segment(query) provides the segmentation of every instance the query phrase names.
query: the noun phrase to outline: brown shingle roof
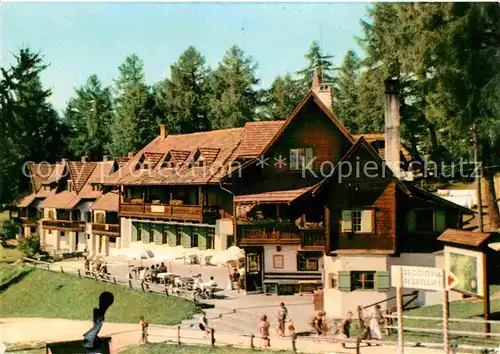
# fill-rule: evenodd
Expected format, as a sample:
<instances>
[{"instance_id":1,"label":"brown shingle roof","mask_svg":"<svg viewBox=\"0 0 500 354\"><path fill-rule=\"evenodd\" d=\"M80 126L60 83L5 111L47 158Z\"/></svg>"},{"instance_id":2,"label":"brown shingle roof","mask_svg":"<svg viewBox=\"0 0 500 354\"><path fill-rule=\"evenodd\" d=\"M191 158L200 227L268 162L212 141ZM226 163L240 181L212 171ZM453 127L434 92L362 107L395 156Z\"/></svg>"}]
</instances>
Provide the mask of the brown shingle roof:
<instances>
[{"instance_id":1,"label":"brown shingle roof","mask_svg":"<svg viewBox=\"0 0 500 354\"><path fill-rule=\"evenodd\" d=\"M13 203L13 205L19 208L25 208L29 206L35 199L36 197L35 193L31 193L31 194L25 196Z\"/></svg>"},{"instance_id":2,"label":"brown shingle roof","mask_svg":"<svg viewBox=\"0 0 500 354\"><path fill-rule=\"evenodd\" d=\"M96 162L81 162L69 161L68 165L70 173L70 177L73 181L74 187L76 192L79 193L82 189L87 181L94 170L97 164Z\"/></svg>"},{"instance_id":3,"label":"brown shingle roof","mask_svg":"<svg viewBox=\"0 0 500 354\"><path fill-rule=\"evenodd\" d=\"M63 177L64 177L67 172L66 165L66 163L58 163L54 165L51 173L47 179L42 183L44 184L50 184L58 181Z\"/></svg>"},{"instance_id":4,"label":"brown shingle roof","mask_svg":"<svg viewBox=\"0 0 500 354\"><path fill-rule=\"evenodd\" d=\"M95 201L89 209L93 210L118 211L119 207L119 195L117 191L113 191L104 194Z\"/></svg>"},{"instance_id":5,"label":"brown shingle roof","mask_svg":"<svg viewBox=\"0 0 500 354\"><path fill-rule=\"evenodd\" d=\"M438 238L438 240L444 242L448 242L456 244L478 247L484 243L493 233L491 232L474 232L462 230L452 229L446 229Z\"/></svg>"},{"instance_id":6,"label":"brown shingle roof","mask_svg":"<svg viewBox=\"0 0 500 354\"><path fill-rule=\"evenodd\" d=\"M262 203L288 203L294 200L302 195L307 192L313 189L316 186L310 186L292 190L283 190L266 192L253 194L235 196L234 201L237 203L251 203L255 202Z\"/></svg>"},{"instance_id":7,"label":"brown shingle roof","mask_svg":"<svg viewBox=\"0 0 500 354\"><path fill-rule=\"evenodd\" d=\"M363 134L353 135L354 139L359 140L362 136L369 144L375 145L374 147L382 158L385 159L385 137L384 133L370 133L368 134ZM401 143L400 149L401 155L402 153L404 157L407 162L412 161L412 156L409 150L405 145Z\"/></svg>"},{"instance_id":8,"label":"brown shingle roof","mask_svg":"<svg viewBox=\"0 0 500 354\"><path fill-rule=\"evenodd\" d=\"M273 121L251 122L246 123L242 141L238 151L238 155L245 158L250 157L255 157L260 155L262 151L281 128L284 124L285 120L280 121Z\"/></svg>"},{"instance_id":9,"label":"brown shingle roof","mask_svg":"<svg viewBox=\"0 0 500 354\"><path fill-rule=\"evenodd\" d=\"M29 172L31 176L32 183L34 192L38 192L42 186L43 182L45 182L52 173L56 165L54 165L43 163L40 164L30 164L28 168L29 168Z\"/></svg>"},{"instance_id":10,"label":"brown shingle roof","mask_svg":"<svg viewBox=\"0 0 500 354\"><path fill-rule=\"evenodd\" d=\"M74 191L69 191L65 190L58 193L54 193L50 195L40 204L40 208L50 208L67 209L69 204L74 204L73 202L77 197L77 193Z\"/></svg>"}]
</instances>

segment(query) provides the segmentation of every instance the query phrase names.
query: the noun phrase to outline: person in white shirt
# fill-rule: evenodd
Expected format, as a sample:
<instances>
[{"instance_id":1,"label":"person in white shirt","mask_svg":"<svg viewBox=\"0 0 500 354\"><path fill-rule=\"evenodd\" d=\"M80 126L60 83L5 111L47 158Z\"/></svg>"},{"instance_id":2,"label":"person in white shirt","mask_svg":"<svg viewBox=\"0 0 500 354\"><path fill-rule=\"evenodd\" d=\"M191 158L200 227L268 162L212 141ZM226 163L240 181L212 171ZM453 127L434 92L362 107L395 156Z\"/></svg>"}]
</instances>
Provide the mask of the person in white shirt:
<instances>
[{"instance_id":1,"label":"person in white shirt","mask_svg":"<svg viewBox=\"0 0 500 354\"><path fill-rule=\"evenodd\" d=\"M216 287L217 285L217 283L215 281L213 276L211 276L209 281L207 283L208 286L212 288Z\"/></svg>"}]
</instances>

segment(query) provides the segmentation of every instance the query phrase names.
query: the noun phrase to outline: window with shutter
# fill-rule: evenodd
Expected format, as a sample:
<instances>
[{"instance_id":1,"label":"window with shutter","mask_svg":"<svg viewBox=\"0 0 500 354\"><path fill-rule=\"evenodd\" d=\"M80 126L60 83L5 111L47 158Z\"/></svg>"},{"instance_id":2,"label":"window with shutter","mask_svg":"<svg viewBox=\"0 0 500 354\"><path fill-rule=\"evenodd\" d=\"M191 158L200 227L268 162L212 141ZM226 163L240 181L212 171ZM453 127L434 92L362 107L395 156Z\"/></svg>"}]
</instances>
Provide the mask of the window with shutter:
<instances>
[{"instance_id":1,"label":"window with shutter","mask_svg":"<svg viewBox=\"0 0 500 354\"><path fill-rule=\"evenodd\" d=\"M385 292L389 291L391 286L390 283L390 273L387 271L377 271L375 274L375 287L377 291L380 291Z\"/></svg>"},{"instance_id":2,"label":"window with shutter","mask_svg":"<svg viewBox=\"0 0 500 354\"><path fill-rule=\"evenodd\" d=\"M308 166L309 164L313 159L313 148L306 148L305 151L305 166ZM311 168L313 167L311 163Z\"/></svg>"},{"instance_id":3,"label":"window with shutter","mask_svg":"<svg viewBox=\"0 0 500 354\"><path fill-rule=\"evenodd\" d=\"M343 210L342 213L342 217L341 224L342 232L352 232L352 212L349 210Z\"/></svg>"},{"instance_id":4,"label":"window with shutter","mask_svg":"<svg viewBox=\"0 0 500 354\"><path fill-rule=\"evenodd\" d=\"M348 292L351 291L351 272L349 271L339 271L338 274L338 287L340 291L344 291Z\"/></svg>"},{"instance_id":5,"label":"window with shutter","mask_svg":"<svg viewBox=\"0 0 500 354\"><path fill-rule=\"evenodd\" d=\"M439 210L434 213L435 220L435 231L438 232L443 232L446 228L446 215L444 211L440 210Z\"/></svg>"}]
</instances>

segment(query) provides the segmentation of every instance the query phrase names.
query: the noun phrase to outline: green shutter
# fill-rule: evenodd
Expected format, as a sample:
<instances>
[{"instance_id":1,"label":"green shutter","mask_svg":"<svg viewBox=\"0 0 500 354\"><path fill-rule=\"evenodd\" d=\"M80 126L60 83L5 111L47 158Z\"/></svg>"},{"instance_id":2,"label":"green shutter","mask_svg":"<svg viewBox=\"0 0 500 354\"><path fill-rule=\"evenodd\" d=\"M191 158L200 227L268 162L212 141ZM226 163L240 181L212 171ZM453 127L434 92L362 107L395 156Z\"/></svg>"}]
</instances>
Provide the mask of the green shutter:
<instances>
[{"instance_id":1,"label":"green shutter","mask_svg":"<svg viewBox=\"0 0 500 354\"><path fill-rule=\"evenodd\" d=\"M138 226L136 222L132 222L131 225L131 241L133 242L137 242L138 240Z\"/></svg>"},{"instance_id":2,"label":"green shutter","mask_svg":"<svg viewBox=\"0 0 500 354\"><path fill-rule=\"evenodd\" d=\"M377 271L375 274L375 288L377 291L386 292L390 290L390 273L387 271Z\"/></svg>"},{"instance_id":3,"label":"green shutter","mask_svg":"<svg viewBox=\"0 0 500 354\"><path fill-rule=\"evenodd\" d=\"M199 250L203 250L207 249L207 228L205 227L197 227L198 239L198 247L201 249Z\"/></svg>"},{"instance_id":4,"label":"green shutter","mask_svg":"<svg viewBox=\"0 0 500 354\"><path fill-rule=\"evenodd\" d=\"M352 211L350 210L342 210L341 223L341 231L344 232L352 232Z\"/></svg>"},{"instance_id":5,"label":"green shutter","mask_svg":"<svg viewBox=\"0 0 500 354\"><path fill-rule=\"evenodd\" d=\"M181 243L184 248L191 248L191 227L185 226L183 226L182 229L182 236Z\"/></svg>"},{"instance_id":6,"label":"green shutter","mask_svg":"<svg viewBox=\"0 0 500 354\"><path fill-rule=\"evenodd\" d=\"M150 236L151 224L149 223L142 223L141 226L141 234L142 242L145 243L149 243L150 241Z\"/></svg>"},{"instance_id":7,"label":"green shutter","mask_svg":"<svg viewBox=\"0 0 500 354\"><path fill-rule=\"evenodd\" d=\"M339 290L348 292L351 291L351 272L349 271L339 271Z\"/></svg>"},{"instance_id":8,"label":"green shutter","mask_svg":"<svg viewBox=\"0 0 500 354\"><path fill-rule=\"evenodd\" d=\"M436 211L435 212L435 231L438 232L443 232L446 228L446 215L444 211L440 210Z\"/></svg>"},{"instance_id":9,"label":"green shutter","mask_svg":"<svg viewBox=\"0 0 500 354\"><path fill-rule=\"evenodd\" d=\"M407 212L407 228L408 232L415 232L416 228L416 212L412 210Z\"/></svg>"},{"instance_id":10,"label":"green shutter","mask_svg":"<svg viewBox=\"0 0 500 354\"><path fill-rule=\"evenodd\" d=\"M170 246L176 246L176 239L177 229L177 225L165 225L165 230L167 233L167 244Z\"/></svg>"},{"instance_id":11,"label":"green shutter","mask_svg":"<svg viewBox=\"0 0 500 354\"><path fill-rule=\"evenodd\" d=\"M153 231L154 243L158 245L161 245L163 242L163 224L161 224L155 223L157 224L153 224Z\"/></svg>"}]
</instances>

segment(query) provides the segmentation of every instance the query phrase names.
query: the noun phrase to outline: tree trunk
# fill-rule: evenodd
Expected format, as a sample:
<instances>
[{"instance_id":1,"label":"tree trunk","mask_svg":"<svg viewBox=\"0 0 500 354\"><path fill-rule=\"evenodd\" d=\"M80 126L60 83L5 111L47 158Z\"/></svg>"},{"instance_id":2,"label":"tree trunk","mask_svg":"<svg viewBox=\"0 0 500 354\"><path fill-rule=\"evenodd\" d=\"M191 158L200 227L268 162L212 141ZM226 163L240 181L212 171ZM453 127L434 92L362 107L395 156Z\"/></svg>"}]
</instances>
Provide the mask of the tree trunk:
<instances>
[{"instance_id":1,"label":"tree trunk","mask_svg":"<svg viewBox=\"0 0 500 354\"><path fill-rule=\"evenodd\" d=\"M495 189L494 180L495 173L492 171L487 169L481 168L481 177L483 188L485 200L485 204L488 209L489 225L489 229L491 231L500 229L500 216Z\"/></svg>"}]
</instances>

